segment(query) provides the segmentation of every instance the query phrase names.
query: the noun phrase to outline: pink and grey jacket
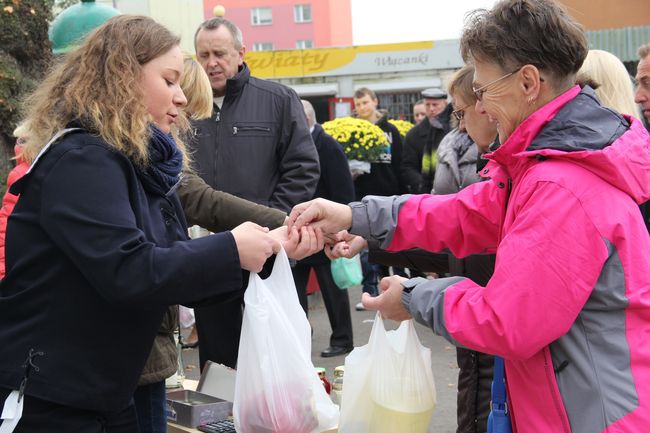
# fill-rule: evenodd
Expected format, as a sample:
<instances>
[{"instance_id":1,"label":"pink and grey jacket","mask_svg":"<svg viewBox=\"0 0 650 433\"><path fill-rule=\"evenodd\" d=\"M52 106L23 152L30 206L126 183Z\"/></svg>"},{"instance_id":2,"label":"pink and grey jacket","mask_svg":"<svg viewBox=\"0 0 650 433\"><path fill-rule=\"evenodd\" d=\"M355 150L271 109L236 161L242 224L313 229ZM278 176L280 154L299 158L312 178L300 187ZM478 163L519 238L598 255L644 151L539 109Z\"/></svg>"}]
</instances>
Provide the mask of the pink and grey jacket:
<instances>
[{"instance_id":1,"label":"pink and grey jacket","mask_svg":"<svg viewBox=\"0 0 650 433\"><path fill-rule=\"evenodd\" d=\"M650 432L650 239L637 205L650 199L650 136L637 119L620 115L601 106L591 89L575 87L559 96L528 117L497 150L485 156L490 160L481 174L491 180L469 186L458 193L444 196L414 195L387 197L367 197L361 202L351 204L353 212L352 232L380 243L383 248L393 251L417 247L435 251L449 250L458 257L480 253L496 253L495 273L485 288L464 277L408 280L413 292L403 294L403 303L417 321L427 325L456 345L505 357L509 405L516 433L545 433Z\"/></svg>"}]
</instances>

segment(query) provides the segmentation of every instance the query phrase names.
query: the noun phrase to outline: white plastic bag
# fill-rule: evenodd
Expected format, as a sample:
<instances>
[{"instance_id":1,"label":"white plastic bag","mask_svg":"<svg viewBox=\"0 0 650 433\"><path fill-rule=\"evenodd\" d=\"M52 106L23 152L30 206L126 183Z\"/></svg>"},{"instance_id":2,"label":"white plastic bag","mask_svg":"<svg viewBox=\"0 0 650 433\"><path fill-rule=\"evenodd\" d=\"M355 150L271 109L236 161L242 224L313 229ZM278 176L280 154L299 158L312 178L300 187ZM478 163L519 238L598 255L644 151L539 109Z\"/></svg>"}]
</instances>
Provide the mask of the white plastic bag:
<instances>
[{"instance_id":1,"label":"white plastic bag","mask_svg":"<svg viewBox=\"0 0 650 433\"><path fill-rule=\"evenodd\" d=\"M338 424L338 409L328 397L311 361L311 336L310 325L299 302L288 259L285 252L281 251L276 258L271 276L263 281L257 274L251 273L248 287L244 296L245 306L238 357L233 412L236 429L238 433L318 433L336 428Z\"/></svg>"},{"instance_id":2,"label":"white plastic bag","mask_svg":"<svg viewBox=\"0 0 650 433\"><path fill-rule=\"evenodd\" d=\"M361 174L362 173L370 173L371 171L371 165L369 162L357 160L353 159L348 161L350 171L352 172L357 171Z\"/></svg>"},{"instance_id":3,"label":"white plastic bag","mask_svg":"<svg viewBox=\"0 0 650 433\"><path fill-rule=\"evenodd\" d=\"M404 321L396 331L386 331L381 317L378 312L367 345L355 348L345 359L345 374L341 406L339 433L426 433L436 401L436 395L432 370L430 350L422 346L416 333L412 320Z\"/></svg>"}]
</instances>

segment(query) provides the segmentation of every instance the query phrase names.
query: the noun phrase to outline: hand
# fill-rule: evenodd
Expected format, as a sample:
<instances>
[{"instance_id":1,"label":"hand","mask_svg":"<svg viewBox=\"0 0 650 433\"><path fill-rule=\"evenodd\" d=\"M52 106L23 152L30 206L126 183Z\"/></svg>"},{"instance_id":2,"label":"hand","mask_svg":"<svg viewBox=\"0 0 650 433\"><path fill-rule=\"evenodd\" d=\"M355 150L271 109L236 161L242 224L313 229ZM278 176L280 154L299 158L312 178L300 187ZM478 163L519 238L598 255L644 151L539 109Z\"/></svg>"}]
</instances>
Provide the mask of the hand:
<instances>
[{"instance_id":1,"label":"hand","mask_svg":"<svg viewBox=\"0 0 650 433\"><path fill-rule=\"evenodd\" d=\"M307 225L321 229L326 235L349 229L352 223L352 211L349 206L337 203L320 198L297 205L292 210L289 216L288 227L290 228L295 227L299 229Z\"/></svg>"},{"instance_id":2,"label":"hand","mask_svg":"<svg viewBox=\"0 0 650 433\"><path fill-rule=\"evenodd\" d=\"M246 270L253 272L260 272L266 260L272 255L280 251L281 245L279 241L269 234L269 229L250 222L245 222L231 231L236 243L241 267Z\"/></svg>"},{"instance_id":3,"label":"hand","mask_svg":"<svg viewBox=\"0 0 650 433\"><path fill-rule=\"evenodd\" d=\"M322 250L324 246L324 237L321 230L309 226L303 227L300 231L294 226L290 231L287 226L282 226L270 232L283 246L288 256L295 260L300 260Z\"/></svg>"},{"instance_id":4,"label":"hand","mask_svg":"<svg viewBox=\"0 0 650 433\"><path fill-rule=\"evenodd\" d=\"M332 246L328 245L325 246L325 254L332 260L342 257L351 258L360 253L363 249L367 248L367 241L360 236L348 235L347 240L339 242Z\"/></svg>"},{"instance_id":5,"label":"hand","mask_svg":"<svg viewBox=\"0 0 650 433\"><path fill-rule=\"evenodd\" d=\"M354 169L350 170L350 171L353 182L355 180L362 175L365 174L362 170L357 169Z\"/></svg>"},{"instance_id":6,"label":"hand","mask_svg":"<svg viewBox=\"0 0 650 433\"><path fill-rule=\"evenodd\" d=\"M408 279L396 275L381 279L379 287L382 293L376 297L372 297L367 293L362 293L362 303L365 308L369 310L375 310L380 312L383 318L398 321L408 320L413 318L403 305L402 300L402 296L403 286L400 284Z\"/></svg>"},{"instance_id":7,"label":"hand","mask_svg":"<svg viewBox=\"0 0 650 433\"><path fill-rule=\"evenodd\" d=\"M327 257L331 260L335 260L342 257L351 258L349 254L350 250L350 246L348 242L343 241L339 242L332 246L326 245L324 250Z\"/></svg>"}]
</instances>

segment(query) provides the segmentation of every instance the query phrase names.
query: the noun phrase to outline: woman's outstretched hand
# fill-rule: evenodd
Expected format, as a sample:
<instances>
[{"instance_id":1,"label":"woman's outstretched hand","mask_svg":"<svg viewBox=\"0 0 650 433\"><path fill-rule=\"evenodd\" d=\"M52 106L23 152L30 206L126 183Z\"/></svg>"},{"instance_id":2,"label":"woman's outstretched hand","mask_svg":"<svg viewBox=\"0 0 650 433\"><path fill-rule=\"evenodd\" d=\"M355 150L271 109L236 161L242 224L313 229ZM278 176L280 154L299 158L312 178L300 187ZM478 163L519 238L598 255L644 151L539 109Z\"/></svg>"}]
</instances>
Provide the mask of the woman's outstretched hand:
<instances>
[{"instance_id":1,"label":"woman's outstretched hand","mask_svg":"<svg viewBox=\"0 0 650 433\"><path fill-rule=\"evenodd\" d=\"M402 297L403 287L401 283L408 279L396 275L394 276L386 277L381 280L379 286L381 293L374 298L367 293L363 293L362 298L362 304L368 310L374 310L379 311L384 319L399 321L408 320L412 318L411 314L406 309L402 302Z\"/></svg>"},{"instance_id":2,"label":"woman's outstretched hand","mask_svg":"<svg viewBox=\"0 0 650 433\"><path fill-rule=\"evenodd\" d=\"M302 229L302 227L309 226L315 229L321 229L325 235L335 234L343 230L349 229L352 223L352 211L349 206L326 200L321 198L318 198L295 206L290 213L287 223L289 229L295 228Z\"/></svg>"},{"instance_id":3,"label":"woman's outstretched hand","mask_svg":"<svg viewBox=\"0 0 650 433\"><path fill-rule=\"evenodd\" d=\"M343 231L337 234L337 238L341 240L333 245L326 244L325 249L326 254L331 261L342 257L347 258L351 258L355 256L368 246L367 241L361 237L349 234L347 231Z\"/></svg>"}]
</instances>

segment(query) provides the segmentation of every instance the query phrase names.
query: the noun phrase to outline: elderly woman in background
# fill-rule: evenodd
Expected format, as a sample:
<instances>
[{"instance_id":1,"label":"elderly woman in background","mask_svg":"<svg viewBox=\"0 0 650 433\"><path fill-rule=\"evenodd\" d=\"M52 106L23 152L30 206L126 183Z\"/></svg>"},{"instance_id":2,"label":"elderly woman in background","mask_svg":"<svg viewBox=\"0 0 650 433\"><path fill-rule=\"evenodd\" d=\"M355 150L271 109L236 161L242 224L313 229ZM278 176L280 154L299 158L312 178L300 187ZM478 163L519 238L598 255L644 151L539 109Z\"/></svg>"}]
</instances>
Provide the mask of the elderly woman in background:
<instances>
[{"instance_id":1,"label":"elderly woman in background","mask_svg":"<svg viewBox=\"0 0 650 433\"><path fill-rule=\"evenodd\" d=\"M496 125L484 114L479 114L474 108L476 98L472 90L472 84L474 69L471 65L466 65L454 74L450 81L448 89L454 108L453 115L459 126L444 137L438 148L438 163L434 177L432 194L453 194L470 185L480 181L479 171L483 169L487 161L481 157L495 141L497 134ZM457 347L457 360L459 367L457 405L457 433L483 433L487 431L487 418L490 411L490 400L492 377L493 356L462 347ZM494 271L495 256L491 254L478 254L460 258L449 254L449 276L464 276L482 286L487 284Z\"/></svg>"},{"instance_id":2,"label":"elderly woman in background","mask_svg":"<svg viewBox=\"0 0 650 433\"><path fill-rule=\"evenodd\" d=\"M637 253L650 250L650 239L636 205L650 199L650 137L641 123L633 117L623 116L601 106L592 89L575 85L576 75L587 54L587 42L581 27L554 0L501 0L490 10L476 11L469 19L460 41L463 58L475 66L474 90L477 100L475 108L496 124L501 146L484 156L490 160L481 173L491 180L476 183L455 194L365 198L348 206L317 200L296 206L290 216L289 225L319 227L330 233L348 229L392 251L418 247L436 251L448 249L456 255L497 252L494 275L484 287L462 276L432 280L389 277L381 281L382 294L376 298L363 297L365 307L379 310L385 318L404 320L412 317L456 345L505 357L509 409L515 431L533 433L626 431L646 431L650 421L650 350L646 341L650 331L650 261Z\"/></svg>"}]
</instances>

